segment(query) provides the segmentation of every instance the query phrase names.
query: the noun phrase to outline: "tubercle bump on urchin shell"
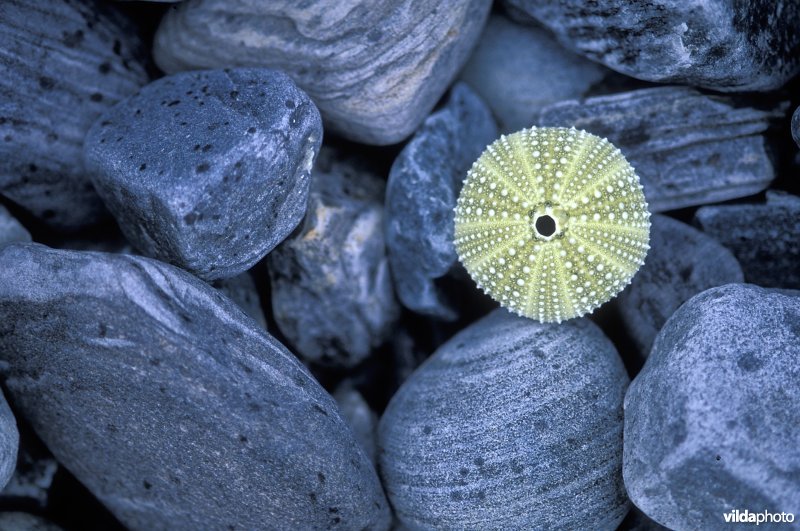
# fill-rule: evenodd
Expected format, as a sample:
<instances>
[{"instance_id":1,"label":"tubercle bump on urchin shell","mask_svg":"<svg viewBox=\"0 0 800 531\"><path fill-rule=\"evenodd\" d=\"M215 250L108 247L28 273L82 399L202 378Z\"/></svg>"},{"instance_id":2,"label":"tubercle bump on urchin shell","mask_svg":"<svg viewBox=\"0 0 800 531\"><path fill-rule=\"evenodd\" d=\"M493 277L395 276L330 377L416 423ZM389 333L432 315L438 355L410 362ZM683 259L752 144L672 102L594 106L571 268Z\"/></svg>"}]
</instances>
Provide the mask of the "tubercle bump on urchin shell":
<instances>
[{"instance_id":1,"label":"tubercle bump on urchin shell","mask_svg":"<svg viewBox=\"0 0 800 531\"><path fill-rule=\"evenodd\" d=\"M534 127L501 137L489 145L468 171L455 208L454 242L459 258L480 289L512 312L546 322L558 322L587 314L615 296L626 286L643 263L649 246L649 214L639 178L618 148L605 139L574 128L540 128ZM540 218L547 230L537 227Z\"/></svg>"}]
</instances>

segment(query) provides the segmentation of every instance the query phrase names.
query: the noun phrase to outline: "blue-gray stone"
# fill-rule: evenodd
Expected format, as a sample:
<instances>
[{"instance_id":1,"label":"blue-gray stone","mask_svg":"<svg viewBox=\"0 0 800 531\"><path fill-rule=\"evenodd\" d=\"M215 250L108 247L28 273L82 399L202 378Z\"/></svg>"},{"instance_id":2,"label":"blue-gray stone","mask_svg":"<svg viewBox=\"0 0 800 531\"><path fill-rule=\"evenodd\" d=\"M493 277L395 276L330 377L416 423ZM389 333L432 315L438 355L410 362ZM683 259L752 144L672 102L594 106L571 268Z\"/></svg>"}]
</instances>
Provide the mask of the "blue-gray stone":
<instances>
[{"instance_id":1,"label":"blue-gray stone","mask_svg":"<svg viewBox=\"0 0 800 531\"><path fill-rule=\"evenodd\" d=\"M241 308L244 312L255 320L259 325L265 329L267 328L267 324L256 285L253 277L250 272L245 272L241 274L227 279L220 279L212 282L211 285L227 296Z\"/></svg>"},{"instance_id":2,"label":"blue-gray stone","mask_svg":"<svg viewBox=\"0 0 800 531\"><path fill-rule=\"evenodd\" d=\"M379 423L379 462L384 485L397 517L409 529L572 529L614 530L629 510L621 475L623 418L621 405L629 379L614 347L597 326L584 318L559 324L545 324L512 315L501 309L462 330L433 354L402 386L391 400Z\"/></svg>"},{"instance_id":3,"label":"blue-gray stone","mask_svg":"<svg viewBox=\"0 0 800 531\"><path fill-rule=\"evenodd\" d=\"M338 411L337 405L296 358L230 301L208 285L178 268L147 258L103 253L54 250L35 244L13 244L0 250L0 352L9 367L6 384L17 408L56 457L129 529L308 529L329 527L387 529L390 512L375 470Z\"/></svg>"},{"instance_id":4,"label":"blue-gray stone","mask_svg":"<svg viewBox=\"0 0 800 531\"><path fill-rule=\"evenodd\" d=\"M686 302L663 327L641 372L636 376L625 397L624 478L629 497L647 516L672 529L724 529L723 513L736 509L754 512L795 512L800 506L800 408L796 407L800 396L800 291L792 295L745 284L731 284L707 290ZM785 523L758 528L785 529Z\"/></svg>"},{"instance_id":5,"label":"blue-gray stone","mask_svg":"<svg viewBox=\"0 0 800 531\"><path fill-rule=\"evenodd\" d=\"M69 231L97 222L108 215L85 172L81 152L85 134L100 114L147 82L141 42L131 24L112 7L93 0L39 0L35 1L3 0L0 4L0 49L2 53L0 84L0 194L4 195L53 227Z\"/></svg>"},{"instance_id":6,"label":"blue-gray stone","mask_svg":"<svg viewBox=\"0 0 800 531\"><path fill-rule=\"evenodd\" d=\"M0 512L0 531L62 531L61 527L40 516L30 513L16 511Z\"/></svg>"},{"instance_id":7,"label":"blue-gray stone","mask_svg":"<svg viewBox=\"0 0 800 531\"><path fill-rule=\"evenodd\" d=\"M732 251L740 263L747 281L765 287L800 289L800 197L785 192L767 191L765 203L747 204L713 205L702 207L695 212L695 222L704 232Z\"/></svg>"},{"instance_id":8,"label":"blue-gray stone","mask_svg":"<svg viewBox=\"0 0 800 531\"><path fill-rule=\"evenodd\" d=\"M352 367L365 359L373 349L383 343L391 333L400 311L392 289L384 233L384 182L358 159L327 148L322 153L313 173L308 212L300 229L268 256L268 263L272 292L272 312L280 331L303 359L324 365L343 367Z\"/></svg>"},{"instance_id":9,"label":"blue-gray stone","mask_svg":"<svg viewBox=\"0 0 800 531\"><path fill-rule=\"evenodd\" d=\"M622 73L639 79L664 83L672 82L731 92L764 91L777 89L800 71L800 4L795 0L764 0L756 2L738 2L727 0L660 0L656 2L632 2L625 0L609 0L590 2L583 0L504 0L512 13L537 22L552 31L564 46Z\"/></svg>"},{"instance_id":10,"label":"blue-gray stone","mask_svg":"<svg viewBox=\"0 0 800 531\"><path fill-rule=\"evenodd\" d=\"M689 225L662 215L651 216L650 247L644 265L635 275L631 283L616 300L623 323L631 336L641 358L646 357L659 330L678 307L693 296L709 288L730 283L742 282L744 278L741 267L732 253L715 240Z\"/></svg>"},{"instance_id":11,"label":"blue-gray stone","mask_svg":"<svg viewBox=\"0 0 800 531\"><path fill-rule=\"evenodd\" d=\"M6 486L14 473L16 466L19 447L19 433L17 427L16 420L2 392L0 392L0 489Z\"/></svg>"},{"instance_id":12,"label":"blue-gray stone","mask_svg":"<svg viewBox=\"0 0 800 531\"><path fill-rule=\"evenodd\" d=\"M574 126L606 138L620 149L640 177L651 212L658 212L738 198L754 194L766 188L775 176L764 133L772 122L784 118L786 103L776 103L768 109L750 107L740 99L715 95L706 95L689 87L658 87L553 104L542 110L537 125L548 126Z\"/></svg>"},{"instance_id":13,"label":"blue-gray stone","mask_svg":"<svg viewBox=\"0 0 800 531\"><path fill-rule=\"evenodd\" d=\"M311 168L322 139L321 121L315 105L285 74L267 69L231 69L181 73L159 79L104 114L87 134L84 157L97 190L130 242L143 253L188 270L206 280L231 277L247 270L290 234L305 214Z\"/></svg>"},{"instance_id":14,"label":"blue-gray stone","mask_svg":"<svg viewBox=\"0 0 800 531\"><path fill-rule=\"evenodd\" d=\"M491 0L467 0L443 4L426 0L314 0L299 3L294 0L205 0L201 2L184 2L166 13L155 36L153 52L156 63L166 72L203 68L217 68L235 66L264 66L285 71L312 97L324 117L326 128L352 140L368 144L394 144L408 137L428 114L447 89L468 57L481 32L491 6Z\"/></svg>"},{"instance_id":15,"label":"blue-gray stone","mask_svg":"<svg viewBox=\"0 0 800 531\"><path fill-rule=\"evenodd\" d=\"M0 205L0 247L15 242L27 242L31 241L31 235L19 221L2 205Z\"/></svg>"},{"instance_id":16,"label":"blue-gray stone","mask_svg":"<svg viewBox=\"0 0 800 531\"><path fill-rule=\"evenodd\" d=\"M611 71L564 48L544 29L518 24L501 15L491 15L475 50L460 74L460 79L468 83L490 108L497 120L502 132L512 132L534 125L539 111L543 106L560 101L583 98L592 86L602 81Z\"/></svg>"},{"instance_id":17,"label":"blue-gray stone","mask_svg":"<svg viewBox=\"0 0 800 531\"><path fill-rule=\"evenodd\" d=\"M351 428L356 439L359 442L372 463L377 467L377 415L372 410L359 391L348 380L339 385L332 395L336 401L341 415Z\"/></svg>"},{"instance_id":18,"label":"blue-gray stone","mask_svg":"<svg viewBox=\"0 0 800 531\"><path fill-rule=\"evenodd\" d=\"M791 128L792 136L796 144L800 147L800 107L798 107L793 114L791 124Z\"/></svg>"},{"instance_id":19,"label":"blue-gray stone","mask_svg":"<svg viewBox=\"0 0 800 531\"><path fill-rule=\"evenodd\" d=\"M386 238L395 289L402 304L413 311L442 319L453 320L458 315L435 282L447 274L458 262L453 242L454 218L453 210L467 171L489 143L495 140L498 135L496 125L486 104L465 84L459 83L453 89L445 106L429 117L398 156L391 168L386 191Z\"/></svg>"}]
</instances>

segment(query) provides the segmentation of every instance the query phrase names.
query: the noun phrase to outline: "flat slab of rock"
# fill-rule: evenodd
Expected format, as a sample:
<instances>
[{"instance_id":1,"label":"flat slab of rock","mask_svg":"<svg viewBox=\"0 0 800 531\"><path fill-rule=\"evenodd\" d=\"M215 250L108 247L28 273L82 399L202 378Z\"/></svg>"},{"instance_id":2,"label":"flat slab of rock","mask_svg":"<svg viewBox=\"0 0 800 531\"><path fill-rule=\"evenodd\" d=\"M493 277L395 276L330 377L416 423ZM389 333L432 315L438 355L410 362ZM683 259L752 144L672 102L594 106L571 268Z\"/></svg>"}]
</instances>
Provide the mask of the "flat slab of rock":
<instances>
[{"instance_id":1,"label":"flat slab of rock","mask_svg":"<svg viewBox=\"0 0 800 531\"><path fill-rule=\"evenodd\" d=\"M415 312L452 321L458 314L435 282L447 274L458 262L453 242L454 218L453 210L468 169L484 150L498 135L496 125L486 104L465 84L459 83L453 89L445 106L428 118L393 163L388 180L386 195L386 237L392 274L398 296L403 305Z\"/></svg>"},{"instance_id":2,"label":"flat slab of rock","mask_svg":"<svg viewBox=\"0 0 800 531\"><path fill-rule=\"evenodd\" d=\"M592 322L583 319L547 325L498 310L461 331L434 353L396 392L379 423L380 468L385 487L398 519L410 529L615 529L629 509L621 477L622 401L629 379L613 345Z\"/></svg>"},{"instance_id":3,"label":"flat slab of rock","mask_svg":"<svg viewBox=\"0 0 800 531\"><path fill-rule=\"evenodd\" d=\"M0 250L0 351L10 368L6 383L15 404L55 456L130 529L234 529L388 528L389 510L374 468L340 415L333 399L286 349L213 288L182 270L147 258L99 253L52 250L36 244L13 245Z\"/></svg>"},{"instance_id":4,"label":"flat slab of rock","mask_svg":"<svg viewBox=\"0 0 800 531\"><path fill-rule=\"evenodd\" d=\"M159 79L104 114L88 133L85 148L85 162L97 189L129 241L147 255L183 268L206 280L236 276L251 267L293 231L306 211L311 168L322 139L321 117L313 103L285 74L267 69L233 69L181 73Z\"/></svg>"},{"instance_id":5,"label":"flat slab of rock","mask_svg":"<svg viewBox=\"0 0 800 531\"><path fill-rule=\"evenodd\" d=\"M782 293L746 284L732 284L707 290L686 302L663 327L644 366L631 385L625 398L624 479L630 499L651 518L671 529L724 529L723 514L735 509L753 512L795 512L800 505L800 447L800 410L796 405L800 390L800 292ZM773 524L770 529L787 528L785 524Z\"/></svg>"},{"instance_id":6,"label":"flat slab of rock","mask_svg":"<svg viewBox=\"0 0 800 531\"><path fill-rule=\"evenodd\" d=\"M316 0L299 4L292 0L207 0L200 2L185 2L165 15L155 37L153 54L158 65L167 73L190 69L235 66L264 66L285 71L312 97L322 113L327 129L361 143L382 145L399 142L412 133L435 105L465 62L480 34L491 6L491 0L470 0L445 6L423 0L352 0L343 3L338 0Z\"/></svg>"},{"instance_id":7,"label":"flat slab of rock","mask_svg":"<svg viewBox=\"0 0 800 531\"><path fill-rule=\"evenodd\" d=\"M329 366L351 367L362 361L388 338L399 315L399 308L393 292L384 236L384 181L356 157L347 157L341 152L325 149L313 172L308 212L300 230L268 255L268 266L272 290L272 310L276 323L288 341L305 360Z\"/></svg>"},{"instance_id":8,"label":"flat slab of rock","mask_svg":"<svg viewBox=\"0 0 800 531\"><path fill-rule=\"evenodd\" d=\"M563 45L624 74L643 80L687 84L723 91L739 92L772 90L779 88L800 70L800 5L794 0L773 0L766 2L731 2L727 0L661 0L657 2L631 2L624 0L606 0L602 2L588 2L581 0L542 1L538 0L504 0L514 14L532 18L552 31Z\"/></svg>"},{"instance_id":9,"label":"flat slab of rock","mask_svg":"<svg viewBox=\"0 0 800 531\"><path fill-rule=\"evenodd\" d=\"M765 189L774 178L774 171L763 134L772 122L783 117L785 104L778 104L769 111L750 107L728 97L706 95L689 87L658 87L554 104L542 110L536 125L576 127L606 138L620 149L640 177L651 212L659 212L747 196Z\"/></svg>"},{"instance_id":10,"label":"flat slab of rock","mask_svg":"<svg viewBox=\"0 0 800 531\"><path fill-rule=\"evenodd\" d=\"M659 330L678 307L693 296L709 288L726 284L743 282L744 278L741 267L731 252L714 239L687 224L662 215L651 216L650 247L644 265L635 275L630 285L619 296L617 303L623 322L638 349L639 357L646 357Z\"/></svg>"},{"instance_id":11,"label":"flat slab of rock","mask_svg":"<svg viewBox=\"0 0 800 531\"><path fill-rule=\"evenodd\" d=\"M732 251L740 263L747 281L765 287L800 289L800 197L783 192L767 191L766 202L761 204L745 204L713 205L702 207L695 213L695 222L704 232Z\"/></svg>"},{"instance_id":12,"label":"flat slab of rock","mask_svg":"<svg viewBox=\"0 0 800 531\"><path fill-rule=\"evenodd\" d=\"M460 79L470 85L491 109L502 132L513 132L534 125L541 107L560 101L580 98L586 95L592 86L602 81L611 71L564 48L544 29L516 23L501 15L491 15L475 50L460 74Z\"/></svg>"},{"instance_id":13,"label":"flat slab of rock","mask_svg":"<svg viewBox=\"0 0 800 531\"><path fill-rule=\"evenodd\" d=\"M0 48L3 52L3 74L0 81L0 193L54 227L63 230L78 229L108 216L83 167L82 146L86 132L100 114L147 82L141 43L130 23L112 8L91 0L62 1L56 0L27 1L3 0L0 10Z\"/></svg>"}]
</instances>

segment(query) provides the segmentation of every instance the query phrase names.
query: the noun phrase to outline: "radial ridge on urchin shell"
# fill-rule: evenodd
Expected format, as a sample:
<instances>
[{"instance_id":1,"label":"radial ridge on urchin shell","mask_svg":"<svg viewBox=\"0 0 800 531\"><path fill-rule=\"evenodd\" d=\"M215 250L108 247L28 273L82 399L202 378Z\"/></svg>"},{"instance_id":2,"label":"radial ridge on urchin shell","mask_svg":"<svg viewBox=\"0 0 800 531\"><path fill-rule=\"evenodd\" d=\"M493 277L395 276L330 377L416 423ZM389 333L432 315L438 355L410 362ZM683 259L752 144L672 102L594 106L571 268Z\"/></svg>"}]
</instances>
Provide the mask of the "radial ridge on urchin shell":
<instances>
[{"instance_id":1,"label":"radial ridge on urchin shell","mask_svg":"<svg viewBox=\"0 0 800 531\"><path fill-rule=\"evenodd\" d=\"M454 244L460 260L479 287L503 306L516 313L543 322L558 322L587 314L614 297L626 286L643 263L649 247L650 214L638 176L619 150L606 139L572 128L532 127L500 138L488 146L468 172L455 209Z\"/></svg>"}]
</instances>

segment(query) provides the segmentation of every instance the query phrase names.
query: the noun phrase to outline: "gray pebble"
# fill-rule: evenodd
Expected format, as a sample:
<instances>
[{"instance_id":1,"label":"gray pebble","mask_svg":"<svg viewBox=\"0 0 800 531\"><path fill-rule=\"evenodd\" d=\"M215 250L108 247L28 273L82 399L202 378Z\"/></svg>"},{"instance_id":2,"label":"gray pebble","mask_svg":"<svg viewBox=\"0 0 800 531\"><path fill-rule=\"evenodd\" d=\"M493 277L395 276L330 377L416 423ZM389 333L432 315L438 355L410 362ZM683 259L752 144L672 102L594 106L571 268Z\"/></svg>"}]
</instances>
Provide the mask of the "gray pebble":
<instances>
[{"instance_id":1,"label":"gray pebble","mask_svg":"<svg viewBox=\"0 0 800 531\"><path fill-rule=\"evenodd\" d=\"M648 360L631 385L625 398L624 479L631 500L651 518L672 529L724 529L723 513L736 509L754 512L795 512L800 505L800 410L797 406L800 390L800 291L794 297L746 284L731 284L707 290L689 300L671 317L657 337ZM759 529L785 529L787 524L759 525Z\"/></svg>"},{"instance_id":2,"label":"gray pebble","mask_svg":"<svg viewBox=\"0 0 800 531\"><path fill-rule=\"evenodd\" d=\"M388 337L399 314L399 307L394 297L385 246L383 204L384 182L355 158L348 158L338 151L324 149L314 171L307 215L299 231L268 255L268 266L272 290L272 311L279 329L303 359L330 366L351 367L362 361Z\"/></svg>"},{"instance_id":3,"label":"gray pebble","mask_svg":"<svg viewBox=\"0 0 800 531\"><path fill-rule=\"evenodd\" d=\"M291 233L305 214L311 168L322 139L321 120L314 104L285 74L265 69L237 69L180 73L157 80L104 114L88 133L85 149L86 164L98 191L129 241L145 254L183 268L207 280L232 277L248 269Z\"/></svg>"},{"instance_id":4,"label":"gray pebble","mask_svg":"<svg viewBox=\"0 0 800 531\"><path fill-rule=\"evenodd\" d=\"M763 134L772 121L783 118L785 103L778 103L768 111L750 107L729 97L705 95L694 89L686 87L658 87L593 98L558 103L547 107L541 112L537 126L573 126L607 138L622 151L641 179L651 212L659 212L747 196L764 190L774 177L774 171Z\"/></svg>"},{"instance_id":5,"label":"gray pebble","mask_svg":"<svg viewBox=\"0 0 800 531\"><path fill-rule=\"evenodd\" d=\"M133 530L235 529L388 528L390 513L374 468L339 413L336 404L292 354L213 288L180 269L147 258L101 253L52 250L38 244L14 244L0 252L0 349L10 366L6 384L17 407L51 451L127 527Z\"/></svg>"},{"instance_id":6,"label":"gray pebble","mask_svg":"<svg viewBox=\"0 0 800 531\"><path fill-rule=\"evenodd\" d=\"M489 20L475 50L460 75L460 79L469 84L491 109L502 132L512 132L534 125L539 111L543 106L563 100L578 99L586 95L590 88L604 79L611 71L563 48L545 29L517 24L500 15L492 15Z\"/></svg>"},{"instance_id":7,"label":"gray pebble","mask_svg":"<svg viewBox=\"0 0 800 531\"><path fill-rule=\"evenodd\" d=\"M81 153L84 136L97 116L147 82L141 43L133 28L114 8L92 0L39 0L35 1L3 0L0 9L0 48L3 52L3 74L0 81L0 193L57 229L72 230L97 222L107 215L84 169Z\"/></svg>"},{"instance_id":8,"label":"gray pebble","mask_svg":"<svg viewBox=\"0 0 800 531\"><path fill-rule=\"evenodd\" d=\"M621 478L622 440L622 400L629 379L613 345L592 322L582 319L556 324L543 324L498 310L461 331L432 355L395 394L379 423L380 471L396 515L409 529L615 529L629 509Z\"/></svg>"},{"instance_id":9,"label":"gray pebble","mask_svg":"<svg viewBox=\"0 0 800 531\"><path fill-rule=\"evenodd\" d=\"M783 192L767 191L765 204L749 204L712 205L699 208L695 215L695 223L707 234L732 251L740 263L747 281L761 286L800 289L800 197Z\"/></svg>"},{"instance_id":10,"label":"gray pebble","mask_svg":"<svg viewBox=\"0 0 800 531\"><path fill-rule=\"evenodd\" d=\"M326 129L362 143L383 145L399 142L413 132L438 101L465 62L479 36L491 5L491 0L469 0L445 4L423 0L355 0L344 3L337 0L314 0L299 4L293 0L206 0L183 3L165 15L155 37L153 54L158 65L166 72L200 68L217 68L227 66L265 66L285 71L312 97L324 117Z\"/></svg>"},{"instance_id":11,"label":"gray pebble","mask_svg":"<svg viewBox=\"0 0 800 531\"><path fill-rule=\"evenodd\" d=\"M359 442L372 463L377 467L377 416L372 410L359 391L346 381L339 385L333 395L342 416L351 428L356 439Z\"/></svg>"},{"instance_id":12,"label":"gray pebble","mask_svg":"<svg viewBox=\"0 0 800 531\"><path fill-rule=\"evenodd\" d=\"M650 248L643 267L635 275L631 283L619 296L617 303L624 324L636 346L640 357L646 357L659 330L678 307L691 297L709 288L729 283L742 282L744 278L740 265L731 253L715 240L689 225L665 216L655 215L650 218Z\"/></svg>"},{"instance_id":13,"label":"gray pebble","mask_svg":"<svg viewBox=\"0 0 800 531\"><path fill-rule=\"evenodd\" d=\"M15 242L27 242L31 241L31 235L19 221L2 205L0 205L0 247Z\"/></svg>"},{"instance_id":14,"label":"gray pebble","mask_svg":"<svg viewBox=\"0 0 800 531\"><path fill-rule=\"evenodd\" d=\"M486 104L465 84L459 83L453 89L445 106L427 118L415 135L398 156L391 168L386 191L386 237L395 288L402 304L413 311L442 319L453 320L458 315L437 285L437 280L445 276L458 263L453 241L454 219L453 210L467 171L489 143L495 140L498 135L496 125Z\"/></svg>"},{"instance_id":15,"label":"gray pebble","mask_svg":"<svg viewBox=\"0 0 800 531\"><path fill-rule=\"evenodd\" d=\"M231 278L217 280L212 282L212 286L228 297L242 309L246 314L254 319L262 328L266 329L267 325L266 318L262 308L260 299L254 279L250 272L245 272Z\"/></svg>"},{"instance_id":16,"label":"gray pebble","mask_svg":"<svg viewBox=\"0 0 800 531\"><path fill-rule=\"evenodd\" d=\"M563 45L624 74L643 80L665 83L673 82L732 92L763 91L779 88L800 70L800 4L794 0L772 0L765 2L733 2L729 0L660 0L656 2L631 2L624 0L605 0L601 2L588 2L581 0L542 1L538 0L504 0L513 12L535 20L553 32Z\"/></svg>"}]
</instances>

